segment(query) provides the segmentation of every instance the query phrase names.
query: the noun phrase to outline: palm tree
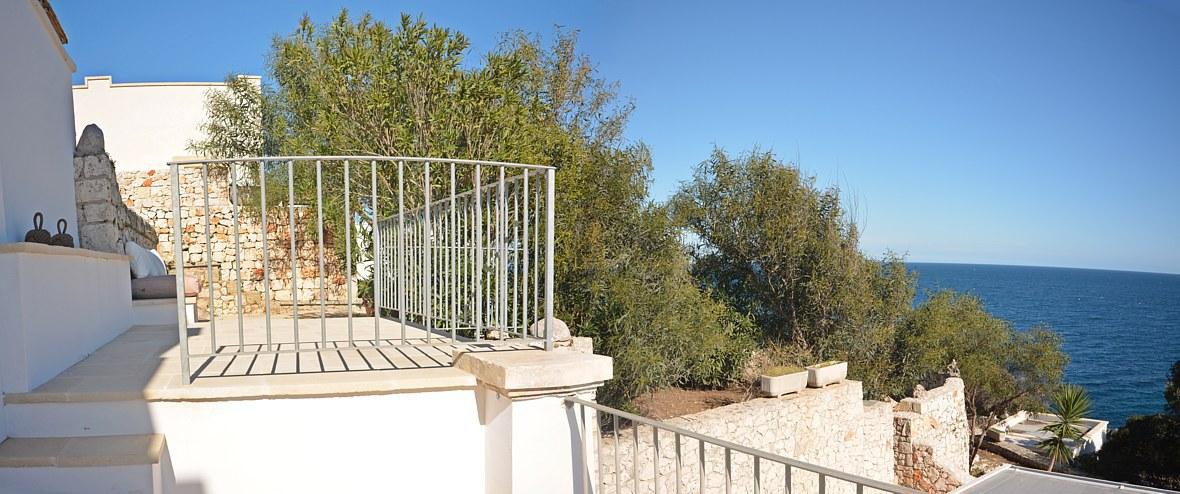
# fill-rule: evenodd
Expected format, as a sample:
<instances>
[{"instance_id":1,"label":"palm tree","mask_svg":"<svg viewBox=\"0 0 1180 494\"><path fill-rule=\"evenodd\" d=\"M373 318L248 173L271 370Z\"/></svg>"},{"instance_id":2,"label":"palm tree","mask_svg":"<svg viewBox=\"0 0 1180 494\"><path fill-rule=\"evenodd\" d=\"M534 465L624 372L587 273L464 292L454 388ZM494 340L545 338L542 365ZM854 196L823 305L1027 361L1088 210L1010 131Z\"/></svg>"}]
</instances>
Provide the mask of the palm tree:
<instances>
[{"instance_id":1,"label":"palm tree","mask_svg":"<svg viewBox=\"0 0 1180 494\"><path fill-rule=\"evenodd\" d=\"M1081 425L1082 418L1091 412L1091 403L1085 390L1079 386L1065 385L1058 392L1054 394L1051 408L1058 421L1042 428L1053 435L1038 444L1050 458L1050 464L1048 470L1052 471L1054 466L1058 461L1067 462L1072 461L1073 455L1069 442L1080 438L1083 431Z\"/></svg>"}]
</instances>

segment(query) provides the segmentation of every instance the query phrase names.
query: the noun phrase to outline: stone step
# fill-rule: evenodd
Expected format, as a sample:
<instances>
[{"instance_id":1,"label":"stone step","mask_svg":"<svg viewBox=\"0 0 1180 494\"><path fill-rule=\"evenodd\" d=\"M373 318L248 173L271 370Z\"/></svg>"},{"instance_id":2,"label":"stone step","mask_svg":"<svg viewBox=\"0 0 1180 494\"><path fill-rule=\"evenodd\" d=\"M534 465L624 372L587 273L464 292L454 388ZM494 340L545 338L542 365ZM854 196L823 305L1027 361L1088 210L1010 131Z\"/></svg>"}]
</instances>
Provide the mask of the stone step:
<instances>
[{"instance_id":1,"label":"stone step","mask_svg":"<svg viewBox=\"0 0 1180 494\"><path fill-rule=\"evenodd\" d=\"M9 402L5 407L6 428L9 434L19 437L77 437L140 434L148 434L154 432L147 403L142 400L57 402Z\"/></svg>"},{"instance_id":2,"label":"stone step","mask_svg":"<svg viewBox=\"0 0 1180 494\"><path fill-rule=\"evenodd\" d=\"M5 493L49 493L132 492L161 494L171 492L175 482L164 437L160 434L122 435L82 437L11 437L0 443L0 485Z\"/></svg>"}]
</instances>

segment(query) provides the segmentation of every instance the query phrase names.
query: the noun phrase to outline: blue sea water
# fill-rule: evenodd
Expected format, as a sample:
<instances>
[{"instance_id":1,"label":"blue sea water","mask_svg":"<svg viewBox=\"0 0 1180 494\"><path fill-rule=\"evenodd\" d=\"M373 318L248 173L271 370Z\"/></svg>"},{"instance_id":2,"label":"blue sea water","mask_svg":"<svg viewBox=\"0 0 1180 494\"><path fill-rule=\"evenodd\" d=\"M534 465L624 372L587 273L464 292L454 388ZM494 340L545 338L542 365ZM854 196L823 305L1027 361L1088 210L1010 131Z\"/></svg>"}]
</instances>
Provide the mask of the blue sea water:
<instances>
[{"instance_id":1,"label":"blue sea water","mask_svg":"<svg viewBox=\"0 0 1180 494\"><path fill-rule=\"evenodd\" d=\"M918 276L918 301L932 290L951 289L973 293L981 299L992 314L1010 321L1020 330L1044 323L1062 335L1064 349L1072 358L1066 370L1065 381L1086 387L1094 406L1093 417L1110 420L1112 428L1121 426L1128 416L1158 413L1164 408L1163 390L1171 364L1180 358L1180 275L1065 268L962 264L906 263Z\"/></svg>"}]
</instances>

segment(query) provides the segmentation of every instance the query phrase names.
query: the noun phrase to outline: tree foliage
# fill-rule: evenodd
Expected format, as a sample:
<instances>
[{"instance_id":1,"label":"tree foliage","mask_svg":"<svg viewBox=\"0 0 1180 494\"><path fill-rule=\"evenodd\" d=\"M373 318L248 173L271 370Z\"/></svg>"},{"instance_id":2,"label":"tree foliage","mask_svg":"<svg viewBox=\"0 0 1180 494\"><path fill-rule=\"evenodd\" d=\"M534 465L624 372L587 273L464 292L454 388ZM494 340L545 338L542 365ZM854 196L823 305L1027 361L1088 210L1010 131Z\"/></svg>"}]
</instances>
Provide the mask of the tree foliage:
<instances>
[{"instance_id":1,"label":"tree foliage","mask_svg":"<svg viewBox=\"0 0 1180 494\"><path fill-rule=\"evenodd\" d=\"M633 105L618 98L615 84L597 77L591 61L577 51L577 34L559 30L550 44L526 33L512 32L478 62L470 61L468 40L460 33L405 15L392 27L366 14L354 20L345 11L321 26L305 17L291 34L275 37L269 57L269 82L260 90L232 82L226 95L209 95L208 138L191 146L206 156L291 155L375 155L450 157L545 164L557 167L555 311L579 335L595 336L598 351L615 356L615 378L603 393L608 402L621 403L637 394L673 384L723 385L737 376L752 347L750 322L696 287L687 271L688 260L665 210L646 199L651 163L646 146L624 140L624 130ZM351 195L351 211L384 216L395 209L397 197L396 164L378 164L378 204L370 204L367 186ZM323 167L325 226L329 239L341 238L343 206L344 178L340 166ZM316 201L314 172L307 168L295 170L295 198L306 205ZM418 168L406 171L408 191L429 187ZM286 189L286 169L279 163L268 175L280 192ZM368 184L368 166L353 167L351 185ZM342 257L343 242L329 242ZM406 200L422 196L407 191Z\"/></svg>"},{"instance_id":2,"label":"tree foliage","mask_svg":"<svg viewBox=\"0 0 1180 494\"><path fill-rule=\"evenodd\" d=\"M1067 463L1073 460L1074 456L1071 448L1072 442L1081 438L1084 431L1081 421L1092 409L1090 400L1084 389L1078 386L1066 385L1061 388L1052 395L1051 412L1055 417L1055 422L1044 427L1043 430L1048 431L1052 436L1040 441L1039 445L1048 455L1050 459L1049 471L1053 470L1055 463Z\"/></svg>"},{"instance_id":3,"label":"tree foliage","mask_svg":"<svg viewBox=\"0 0 1180 494\"><path fill-rule=\"evenodd\" d=\"M893 329L910 308L914 292L913 280L898 257L891 255L882 260L867 259L859 250L857 229L842 206L838 189L821 189L797 167L778 161L771 153L756 151L733 158L721 150L715 150L710 159L698 165L693 180L683 186L672 202L676 218L685 225L695 241L693 273L703 286L754 319L767 339L788 341L821 359L840 358L851 362L851 374L865 380L867 389L883 390Z\"/></svg>"},{"instance_id":4,"label":"tree foliage","mask_svg":"<svg viewBox=\"0 0 1180 494\"><path fill-rule=\"evenodd\" d=\"M957 361L964 383L965 401L970 422L983 429L995 423L998 418L1019 410L1040 410L1045 401L1060 384L1068 358L1061 349L1061 337L1045 327L1036 327L1023 331L1016 330L1011 324L988 313L976 296L941 290L933 294L906 316L897 332L890 373L892 377L889 393L896 396L904 393L913 383L938 384L934 379L940 379L948 362ZM972 460L979 447L982 436L972 442L971 453Z\"/></svg>"},{"instance_id":5,"label":"tree foliage","mask_svg":"<svg viewBox=\"0 0 1180 494\"><path fill-rule=\"evenodd\" d=\"M1080 457L1077 462L1082 468L1092 474L1111 480L1132 483L1165 489L1180 490L1180 411L1175 408L1175 394L1180 385L1180 361L1176 361L1172 366L1164 394L1169 406L1165 413L1143 416L1131 416L1122 427L1109 432L1101 450L1094 454Z\"/></svg>"}]
</instances>

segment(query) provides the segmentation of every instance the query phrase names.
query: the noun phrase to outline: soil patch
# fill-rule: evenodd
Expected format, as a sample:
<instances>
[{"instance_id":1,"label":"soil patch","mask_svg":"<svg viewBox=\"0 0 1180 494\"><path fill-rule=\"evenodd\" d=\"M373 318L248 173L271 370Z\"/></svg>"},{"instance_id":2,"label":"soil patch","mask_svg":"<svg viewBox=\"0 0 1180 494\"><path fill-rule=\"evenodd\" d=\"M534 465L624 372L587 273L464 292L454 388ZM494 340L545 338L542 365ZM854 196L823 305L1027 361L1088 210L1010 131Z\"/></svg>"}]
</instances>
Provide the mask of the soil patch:
<instances>
[{"instance_id":1,"label":"soil patch","mask_svg":"<svg viewBox=\"0 0 1180 494\"><path fill-rule=\"evenodd\" d=\"M751 398L744 389L701 390L669 388L636 398L633 403L638 409L640 415L660 420L691 414L710 409L744 401Z\"/></svg>"}]
</instances>

